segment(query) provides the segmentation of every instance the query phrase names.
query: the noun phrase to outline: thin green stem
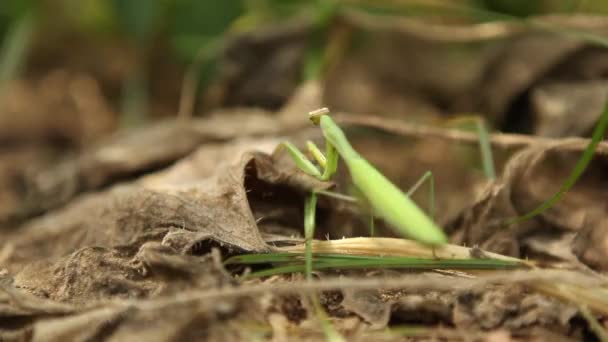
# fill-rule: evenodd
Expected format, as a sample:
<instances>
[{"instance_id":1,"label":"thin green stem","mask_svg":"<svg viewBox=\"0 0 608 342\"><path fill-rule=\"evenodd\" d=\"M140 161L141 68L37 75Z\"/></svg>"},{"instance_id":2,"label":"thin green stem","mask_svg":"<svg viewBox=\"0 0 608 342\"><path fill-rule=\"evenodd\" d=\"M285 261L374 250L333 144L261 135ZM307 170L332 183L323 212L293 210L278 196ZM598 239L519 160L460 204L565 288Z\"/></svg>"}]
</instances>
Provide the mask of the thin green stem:
<instances>
[{"instance_id":1,"label":"thin green stem","mask_svg":"<svg viewBox=\"0 0 608 342\"><path fill-rule=\"evenodd\" d=\"M476 125L477 131L479 138L479 144L482 161L484 172L487 178L491 180L496 179L496 174L491 144L489 135L488 130L482 118L478 117L475 121L476 121Z\"/></svg>"},{"instance_id":2,"label":"thin green stem","mask_svg":"<svg viewBox=\"0 0 608 342\"><path fill-rule=\"evenodd\" d=\"M314 236L316 215L317 194L313 191L307 198L305 202L304 213L305 215L304 220L305 248L305 267L306 277L309 282L312 278L312 240Z\"/></svg>"},{"instance_id":3,"label":"thin green stem","mask_svg":"<svg viewBox=\"0 0 608 342\"><path fill-rule=\"evenodd\" d=\"M491 259L445 259L409 257L365 256L341 254L315 254L311 261L315 270L359 269L363 268L374 269L388 268L403 269L473 269L481 270L504 269L512 269L525 267L521 262ZM281 252L276 255L272 254L253 255L250 259L248 254L238 259L230 259L230 264L262 264L273 263L272 268L251 273L247 277L260 277L287 273L306 272L306 266L301 264L301 258L309 258L305 255L294 253L290 257Z\"/></svg>"}]
</instances>

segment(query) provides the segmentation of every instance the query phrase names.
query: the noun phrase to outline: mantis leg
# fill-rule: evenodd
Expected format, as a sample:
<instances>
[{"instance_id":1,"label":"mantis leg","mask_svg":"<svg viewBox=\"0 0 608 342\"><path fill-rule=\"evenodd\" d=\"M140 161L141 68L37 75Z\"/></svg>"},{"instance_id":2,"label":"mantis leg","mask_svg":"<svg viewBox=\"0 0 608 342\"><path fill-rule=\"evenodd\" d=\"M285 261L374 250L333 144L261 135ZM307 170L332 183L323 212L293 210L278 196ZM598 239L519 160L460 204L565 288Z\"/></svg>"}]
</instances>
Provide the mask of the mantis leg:
<instances>
[{"instance_id":1,"label":"mantis leg","mask_svg":"<svg viewBox=\"0 0 608 342\"><path fill-rule=\"evenodd\" d=\"M435 208L435 184L433 175L431 171L426 171L422 176L406 193L407 196L411 196L415 192L423 185L426 180L429 184L429 207L428 209L430 218L434 218ZM370 214L370 236L374 237L375 233L375 222L374 218L373 209L369 208L373 211ZM339 194L336 194L324 192L322 193L329 196L338 197ZM348 200L355 199L348 196ZM343 194L339 196L344 196Z\"/></svg>"},{"instance_id":2,"label":"mantis leg","mask_svg":"<svg viewBox=\"0 0 608 342\"><path fill-rule=\"evenodd\" d=\"M316 145L311 141L307 141L307 147L310 152L318 163L324 170L322 176L321 174L320 180L326 181L330 179L336 173L339 156L338 152L332 144L328 141L326 141L326 154L324 155Z\"/></svg>"},{"instance_id":3,"label":"mantis leg","mask_svg":"<svg viewBox=\"0 0 608 342\"><path fill-rule=\"evenodd\" d=\"M315 143L310 140L306 142L307 148L313 157L317 162L321 168L325 169L327 164L327 160L325 156L316 145Z\"/></svg>"},{"instance_id":4,"label":"mantis leg","mask_svg":"<svg viewBox=\"0 0 608 342\"><path fill-rule=\"evenodd\" d=\"M406 195L411 196L424 182L428 180L429 184L429 216L434 220L435 206L435 184L433 175L431 171L426 171L423 175L407 192ZM435 259L440 259L436 256L435 249L435 245L432 248L432 254Z\"/></svg>"},{"instance_id":5,"label":"mantis leg","mask_svg":"<svg viewBox=\"0 0 608 342\"><path fill-rule=\"evenodd\" d=\"M358 202L358 199L354 197L335 192L323 190L319 190L315 192L320 195L324 195L325 196L334 198L342 201L354 203Z\"/></svg>"},{"instance_id":6,"label":"mantis leg","mask_svg":"<svg viewBox=\"0 0 608 342\"><path fill-rule=\"evenodd\" d=\"M418 180L405 194L410 197L415 192L423 185L426 180L429 184L429 206L428 210L429 212L429 216L434 220L435 208L435 184L433 175L431 171L427 171ZM375 230L373 211L370 216L370 236L374 236Z\"/></svg>"},{"instance_id":7,"label":"mantis leg","mask_svg":"<svg viewBox=\"0 0 608 342\"><path fill-rule=\"evenodd\" d=\"M280 144L278 148L285 147L288 152L290 156L294 161L298 167L300 169L307 174L321 180L322 175L318 168L312 163L308 159L296 146L291 143L287 141Z\"/></svg>"},{"instance_id":8,"label":"mantis leg","mask_svg":"<svg viewBox=\"0 0 608 342\"><path fill-rule=\"evenodd\" d=\"M423 185L426 180L429 184L429 206L428 210L429 212L429 216L434 219L435 207L435 184L433 175L431 171L426 171L422 176L406 193L407 196L411 196L415 192ZM370 214L370 236L374 237L375 231L375 223L373 211Z\"/></svg>"},{"instance_id":9,"label":"mantis leg","mask_svg":"<svg viewBox=\"0 0 608 342\"><path fill-rule=\"evenodd\" d=\"M334 192L322 190L320 190L316 192L318 195L322 195L344 201L354 203L359 202L362 200L355 197L354 197ZM369 224L370 228L370 236L374 237L375 231L375 219L373 214L373 210L370 206L370 214L369 218L370 220Z\"/></svg>"},{"instance_id":10,"label":"mantis leg","mask_svg":"<svg viewBox=\"0 0 608 342\"><path fill-rule=\"evenodd\" d=\"M409 197L421 187L424 183L424 182L428 180L429 186L429 206L428 210L429 212L429 216L434 219L435 209L435 184L433 175L431 171L426 171L423 175L405 194Z\"/></svg>"},{"instance_id":11,"label":"mantis leg","mask_svg":"<svg viewBox=\"0 0 608 342\"><path fill-rule=\"evenodd\" d=\"M338 162L339 156L337 149L326 139L326 158L327 162L324 168L324 172L322 175L322 180L329 180L336 173L337 169Z\"/></svg>"},{"instance_id":12,"label":"mantis leg","mask_svg":"<svg viewBox=\"0 0 608 342\"><path fill-rule=\"evenodd\" d=\"M305 271L307 280L312 279L312 239L314 235L316 216L317 193L313 191L305 200L304 211L304 224L305 248ZM310 162L307 158L299 149L289 142L283 142L280 146L285 147L297 166L304 172L318 179L322 179L322 174L316 166ZM320 157L313 152L313 156L316 158ZM311 145L312 143L309 142L309 150ZM320 152L319 151L320 156L324 158Z\"/></svg>"}]
</instances>

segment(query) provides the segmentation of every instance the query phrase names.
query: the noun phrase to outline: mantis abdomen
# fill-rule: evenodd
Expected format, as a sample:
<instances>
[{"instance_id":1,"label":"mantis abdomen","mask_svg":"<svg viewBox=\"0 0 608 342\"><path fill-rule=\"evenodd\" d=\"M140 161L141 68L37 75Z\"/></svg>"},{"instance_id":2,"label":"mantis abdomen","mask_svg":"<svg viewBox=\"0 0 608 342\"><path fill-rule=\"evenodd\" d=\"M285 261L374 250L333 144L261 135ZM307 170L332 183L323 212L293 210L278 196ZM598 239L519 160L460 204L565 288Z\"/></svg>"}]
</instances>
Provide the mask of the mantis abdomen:
<instances>
[{"instance_id":1,"label":"mantis abdomen","mask_svg":"<svg viewBox=\"0 0 608 342\"><path fill-rule=\"evenodd\" d=\"M365 160L361 158L345 160L350 172L353 183L364 195L372 207L374 215L382 218L391 226L397 229L402 234L427 245L441 245L447 243L447 238L440 228L405 194Z\"/></svg>"}]
</instances>

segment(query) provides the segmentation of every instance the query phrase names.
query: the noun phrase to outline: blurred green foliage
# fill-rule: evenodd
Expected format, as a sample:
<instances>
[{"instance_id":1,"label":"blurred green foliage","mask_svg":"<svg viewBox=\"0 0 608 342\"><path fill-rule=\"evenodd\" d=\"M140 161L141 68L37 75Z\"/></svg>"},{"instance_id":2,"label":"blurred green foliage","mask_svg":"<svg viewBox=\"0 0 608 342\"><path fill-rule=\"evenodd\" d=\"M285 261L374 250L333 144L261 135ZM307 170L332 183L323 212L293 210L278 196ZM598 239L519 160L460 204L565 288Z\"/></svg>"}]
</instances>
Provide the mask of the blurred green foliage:
<instances>
[{"instance_id":1,"label":"blurred green foliage","mask_svg":"<svg viewBox=\"0 0 608 342\"><path fill-rule=\"evenodd\" d=\"M320 26L326 25L335 12L336 5L370 5L376 11L383 7L376 5L389 3L412 7L412 14L420 13L415 8L434 5L443 1L403 1L305 0L224 0L220 1L206 0L1 0L0 5L0 37L5 37L19 18L34 11L38 7L42 8L37 18L39 30L44 30L44 25L56 21L61 21L60 25L52 24L53 29L61 28L71 34L77 33L90 37L93 41L101 35L123 39L125 35L136 48L146 49L154 38L163 37L169 40L173 49L168 55L180 62L187 63L191 62L201 47L214 41L228 31L243 31L278 20L284 20L292 16L307 14L315 17ZM444 3L499 12L517 16L524 16L552 12L597 11L608 13L608 1L602 0L463 0L443 2ZM384 11L391 11L391 7L387 6Z\"/></svg>"},{"instance_id":2,"label":"blurred green foliage","mask_svg":"<svg viewBox=\"0 0 608 342\"><path fill-rule=\"evenodd\" d=\"M140 0L131 0L127 1L121 0L110 0L111 6L118 22L123 30L131 36L136 43L141 44L145 44L154 32L158 25L162 11L162 4L160 1Z\"/></svg>"},{"instance_id":3,"label":"blurred green foliage","mask_svg":"<svg viewBox=\"0 0 608 342\"><path fill-rule=\"evenodd\" d=\"M190 60L195 56L200 48L212 43L216 39L229 29L233 22L243 15L245 8L242 1L236 0L214 1L205 1L175 0L171 11L171 20L168 28L168 32L171 38L172 44L178 57L182 60Z\"/></svg>"}]
</instances>

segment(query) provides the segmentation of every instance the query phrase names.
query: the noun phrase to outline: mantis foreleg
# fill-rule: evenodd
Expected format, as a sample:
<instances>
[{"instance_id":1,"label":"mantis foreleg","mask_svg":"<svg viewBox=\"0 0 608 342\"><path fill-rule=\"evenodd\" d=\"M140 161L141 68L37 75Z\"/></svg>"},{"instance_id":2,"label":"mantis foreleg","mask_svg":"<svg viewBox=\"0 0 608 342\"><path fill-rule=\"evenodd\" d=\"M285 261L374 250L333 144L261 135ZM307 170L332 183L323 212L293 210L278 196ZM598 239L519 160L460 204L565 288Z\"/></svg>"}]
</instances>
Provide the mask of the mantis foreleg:
<instances>
[{"instance_id":1,"label":"mantis foreleg","mask_svg":"<svg viewBox=\"0 0 608 342\"><path fill-rule=\"evenodd\" d=\"M306 156L295 146L291 143L286 141L279 145L279 148L285 147L290 156L294 161L298 167L300 169L307 174L321 180L322 175L318 168L308 160Z\"/></svg>"},{"instance_id":2,"label":"mantis foreleg","mask_svg":"<svg viewBox=\"0 0 608 342\"><path fill-rule=\"evenodd\" d=\"M309 151L323 170L322 174L317 167L309 161L303 153L299 149L289 142L281 143L287 150L289 154L299 168L306 173L320 180L325 181L330 179L337 169L338 155L336 150L330 143L326 143L326 156L319 150L313 142L308 141L307 146ZM317 194L314 190L305 200L304 211L305 260L305 272L308 280L312 279L312 240L314 236L316 217Z\"/></svg>"}]
</instances>

